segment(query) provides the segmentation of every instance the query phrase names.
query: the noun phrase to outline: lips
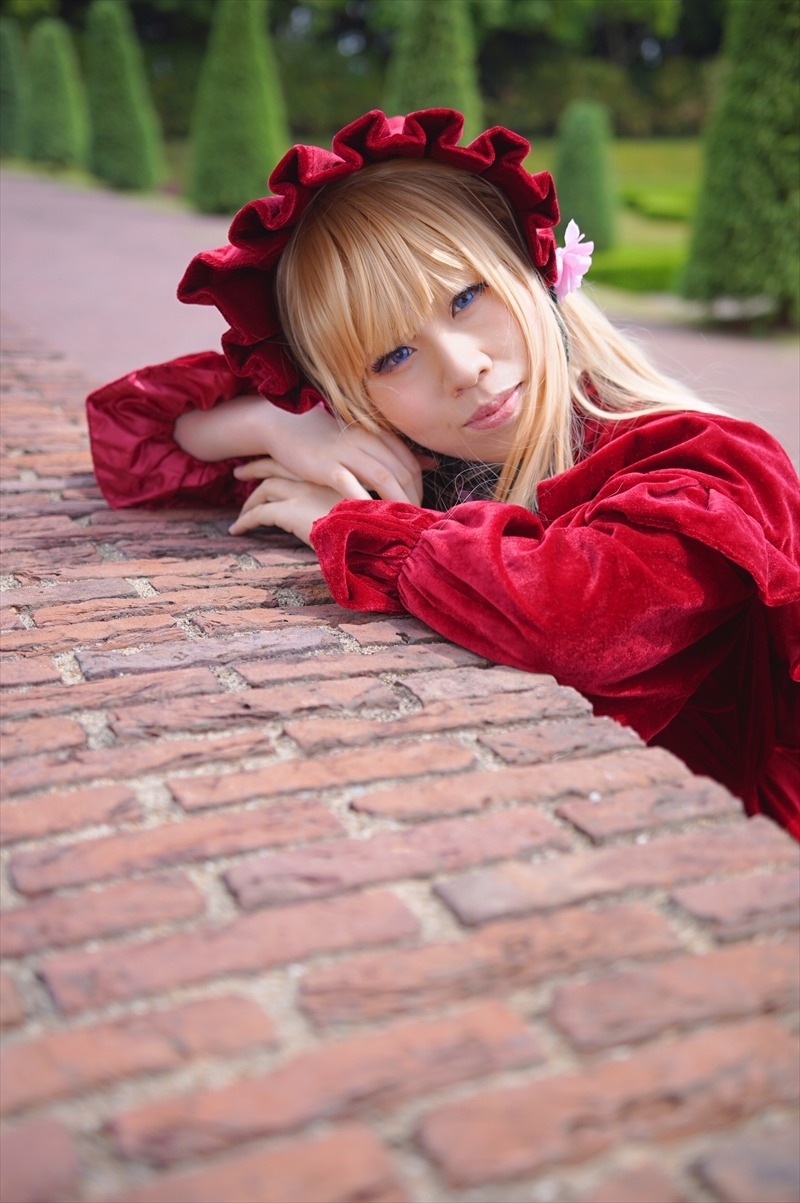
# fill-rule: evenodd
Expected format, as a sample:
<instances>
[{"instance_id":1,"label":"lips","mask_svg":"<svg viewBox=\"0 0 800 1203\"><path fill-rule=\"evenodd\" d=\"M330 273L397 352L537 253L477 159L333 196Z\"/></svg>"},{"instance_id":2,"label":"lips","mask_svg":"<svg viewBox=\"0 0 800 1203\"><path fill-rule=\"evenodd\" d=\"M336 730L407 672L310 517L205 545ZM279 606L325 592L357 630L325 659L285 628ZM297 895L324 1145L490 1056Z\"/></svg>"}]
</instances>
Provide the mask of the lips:
<instances>
[{"instance_id":1,"label":"lips","mask_svg":"<svg viewBox=\"0 0 800 1203\"><path fill-rule=\"evenodd\" d=\"M518 385L499 394L490 402L479 408L465 424L468 429L479 430L491 430L504 425L517 416L522 386Z\"/></svg>"}]
</instances>

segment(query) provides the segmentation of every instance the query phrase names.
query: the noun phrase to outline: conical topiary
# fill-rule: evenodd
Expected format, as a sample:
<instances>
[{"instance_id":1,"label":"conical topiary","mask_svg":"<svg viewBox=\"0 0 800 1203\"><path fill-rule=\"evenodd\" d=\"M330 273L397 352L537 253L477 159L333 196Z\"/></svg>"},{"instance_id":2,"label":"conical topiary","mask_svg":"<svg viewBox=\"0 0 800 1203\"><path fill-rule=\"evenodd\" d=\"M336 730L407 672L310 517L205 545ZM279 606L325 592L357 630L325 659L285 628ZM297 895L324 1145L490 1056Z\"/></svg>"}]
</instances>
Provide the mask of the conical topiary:
<instances>
[{"instance_id":1,"label":"conical topiary","mask_svg":"<svg viewBox=\"0 0 800 1203\"><path fill-rule=\"evenodd\" d=\"M88 146L88 124L85 92L70 31L60 18L44 18L34 26L29 41L30 119L29 153L32 160L63 168L85 166Z\"/></svg>"},{"instance_id":2,"label":"conical topiary","mask_svg":"<svg viewBox=\"0 0 800 1203\"><path fill-rule=\"evenodd\" d=\"M610 155L611 131L607 108L595 101L574 101L564 110L558 128L555 180L562 220L559 229L563 231L570 219L574 219L588 240L593 241L598 252L613 246L617 203Z\"/></svg>"},{"instance_id":3,"label":"conical topiary","mask_svg":"<svg viewBox=\"0 0 800 1203\"><path fill-rule=\"evenodd\" d=\"M12 18L0 17L0 158L25 158L28 152L29 112L29 81L26 57L18 24Z\"/></svg>"},{"instance_id":4,"label":"conical topiary","mask_svg":"<svg viewBox=\"0 0 800 1203\"><path fill-rule=\"evenodd\" d=\"M800 175L797 168L800 149L800 88L798 84L797 44L800 33L800 6L796 0L740 0L730 5L725 44L727 69L720 97L706 131L704 172L683 287L688 297L706 300L717 298L770 298L776 318L800 320L800 252L797 245L800 226Z\"/></svg>"},{"instance_id":5,"label":"conical topiary","mask_svg":"<svg viewBox=\"0 0 800 1203\"><path fill-rule=\"evenodd\" d=\"M399 22L387 75L384 104L387 115L402 114L419 109L442 106L459 109L465 116L465 132L469 138L476 136L483 128L482 102L477 78L475 35L467 0L404 0L397 10Z\"/></svg>"},{"instance_id":6,"label":"conical topiary","mask_svg":"<svg viewBox=\"0 0 800 1203\"><path fill-rule=\"evenodd\" d=\"M266 192L268 175L289 146L282 93L269 39L264 0L217 0L209 44L199 79L191 131L191 159L188 194L195 207L207 213L233 213L247 201Z\"/></svg>"},{"instance_id":7,"label":"conical topiary","mask_svg":"<svg viewBox=\"0 0 800 1203\"><path fill-rule=\"evenodd\" d=\"M140 49L125 0L94 0L88 12L86 34L87 77L91 129L90 166L95 175L113 187L125 190L150 190L158 184L163 172L163 152L161 131L150 94Z\"/></svg>"}]
</instances>

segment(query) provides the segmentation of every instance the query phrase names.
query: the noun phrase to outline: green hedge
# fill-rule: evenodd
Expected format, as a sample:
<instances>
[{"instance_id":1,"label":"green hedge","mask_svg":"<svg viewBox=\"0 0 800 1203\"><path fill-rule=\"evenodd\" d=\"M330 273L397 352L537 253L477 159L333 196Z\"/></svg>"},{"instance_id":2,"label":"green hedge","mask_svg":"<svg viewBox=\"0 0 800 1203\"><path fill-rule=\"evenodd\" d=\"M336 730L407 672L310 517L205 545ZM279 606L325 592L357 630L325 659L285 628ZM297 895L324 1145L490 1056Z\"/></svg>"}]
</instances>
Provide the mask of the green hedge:
<instances>
[{"instance_id":1,"label":"green hedge","mask_svg":"<svg viewBox=\"0 0 800 1203\"><path fill-rule=\"evenodd\" d=\"M648 218L655 220L691 221L696 205L696 197L694 189L681 187L675 189L655 188L642 188L634 186L622 189L621 198L626 207Z\"/></svg>"},{"instance_id":2,"label":"green hedge","mask_svg":"<svg viewBox=\"0 0 800 1203\"><path fill-rule=\"evenodd\" d=\"M397 8L400 23L387 73L383 108L390 114L401 114L427 107L453 107L464 113L466 137L475 137L483 128L483 106L478 83L475 38L469 5L462 0L404 0Z\"/></svg>"},{"instance_id":3,"label":"green hedge","mask_svg":"<svg viewBox=\"0 0 800 1203\"><path fill-rule=\"evenodd\" d=\"M566 109L559 124L556 163L554 175L561 216L559 230L563 231L570 219L574 219L587 239L594 242L597 251L613 246L617 203L611 162L611 130L606 108L594 101L575 101Z\"/></svg>"},{"instance_id":4,"label":"green hedge","mask_svg":"<svg viewBox=\"0 0 800 1203\"><path fill-rule=\"evenodd\" d=\"M87 158L88 142L88 123L86 98L71 33L66 24L58 18L45 18L36 24L31 33L29 46L30 94L30 122L29 153L32 160L59 168L85 167Z\"/></svg>"},{"instance_id":5,"label":"green hedge","mask_svg":"<svg viewBox=\"0 0 800 1203\"><path fill-rule=\"evenodd\" d=\"M263 0L218 0L210 39L198 86L192 126L188 195L196 208L207 213L232 213L253 198L266 194L269 174L289 146L282 93L266 24L266 12Z\"/></svg>"},{"instance_id":6,"label":"green hedge","mask_svg":"<svg viewBox=\"0 0 800 1203\"><path fill-rule=\"evenodd\" d=\"M604 252L599 252L594 255L587 282L606 285L627 291L645 293L667 293L676 291L686 257L685 248L678 246L661 246L643 247L619 246Z\"/></svg>"},{"instance_id":7,"label":"green hedge","mask_svg":"<svg viewBox=\"0 0 800 1203\"><path fill-rule=\"evenodd\" d=\"M727 67L720 101L708 126L704 173L684 284L687 296L706 301L721 297L738 299L771 298L776 320L800 322L800 180L797 173L800 154L800 89L798 85L797 45L800 38L800 6L796 0L739 0L729 6L725 48Z\"/></svg>"},{"instance_id":8,"label":"green hedge","mask_svg":"<svg viewBox=\"0 0 800 1203\"><path fill-rule=\"evenodd\" d=\"M99 178L113 187L125 190L151 190L160 182L164 169L162 135L150 94L140 49L125 0L94 0L88 12L86 35L87 74L91 129L90 168Z\"/></svg>"},{"instance_id":9,"label":"green hedge","mask_svg":"<svg viewBox=\"0 0 800 1203\"><path fill-rule=\"evenodd\" d=\"M0 157L25 158L29 148L29 83L27 63L19 27L13 19L0 16Z\"/></svg>"}]
</instances>

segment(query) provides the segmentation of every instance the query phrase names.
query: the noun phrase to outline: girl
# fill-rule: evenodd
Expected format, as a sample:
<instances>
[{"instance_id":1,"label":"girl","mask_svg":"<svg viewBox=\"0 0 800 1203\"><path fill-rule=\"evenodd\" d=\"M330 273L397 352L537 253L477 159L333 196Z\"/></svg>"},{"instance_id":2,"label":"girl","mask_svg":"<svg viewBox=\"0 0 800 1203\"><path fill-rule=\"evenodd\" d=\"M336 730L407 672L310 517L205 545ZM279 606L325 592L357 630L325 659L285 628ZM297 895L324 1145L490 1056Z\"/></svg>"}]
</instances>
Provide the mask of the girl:
<instances>
[{"instance_id":1,"label":"girl","mask_svg":"<svg viewBox=\"0 0 800 1203\"><path fill-rule=\"evenodd\" d=\"M559 215L551 176L524 171L528 142L499 127L461 148L462 117L451 110L429 110L393 120L372 111L337 134L331 151L295 146L269 179L274 196L252 201L233 219L229 246L197 256L178 289L182 300L217 305L229 324L221 356L207 353L136 372L88 398L97 479L111 505L206 502L241 505L232 534L277 525L312 545L336 601L353 609L413 613L446 637L496 662L552 675L586 694L599 714L611 715L740 795L749 813L766 812L800 838L800 512L797 477L781 448L762 430L719 414L657 370L576 291L592 250L572 224L564 250L557 252L552 232Z\"/></svg>"}]
</instances>

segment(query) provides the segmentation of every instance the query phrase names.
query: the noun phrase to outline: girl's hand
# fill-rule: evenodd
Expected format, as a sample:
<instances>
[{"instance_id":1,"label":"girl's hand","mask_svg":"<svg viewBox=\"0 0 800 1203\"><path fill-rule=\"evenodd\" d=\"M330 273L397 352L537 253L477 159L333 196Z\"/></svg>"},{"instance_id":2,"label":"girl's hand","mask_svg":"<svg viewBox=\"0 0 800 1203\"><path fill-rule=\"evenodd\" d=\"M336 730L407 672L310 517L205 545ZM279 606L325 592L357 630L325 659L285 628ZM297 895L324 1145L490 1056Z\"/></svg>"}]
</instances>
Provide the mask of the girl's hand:
<instances>
[{"instance_id":1,"label":"girl's hand","mask_svg":"<svg viewBox=\"0 0 800 1203\"><path fill-rule=\"evenodd\" d=\"M235 522L228 528L231 535L241 535L261 526L278 527L294 535L310 546L310 529L317 519L324 516L343 498L336 491L300 479L273 461L258 461L261 468L262 481L248 498Z\"/></svg>"},{"instance_id":2,"label":"girl's hand","mask_svg":"<svg viewBox=\"0 0 800 1203\"><path fill-rule=\"evenodd\" d=\"M388 431L372 432L356 426L344 427L322 405L302 415L290 414L270 406L268 443L270 454L299 479L315 483L335 492L342 498L369 499L370 491L387 500L420 504L422 499L421 466L414 454L399 437ZM236 468L234 473L238 480L261 479L264 475L262 459Z\"/></svg>"}]
</instances>

